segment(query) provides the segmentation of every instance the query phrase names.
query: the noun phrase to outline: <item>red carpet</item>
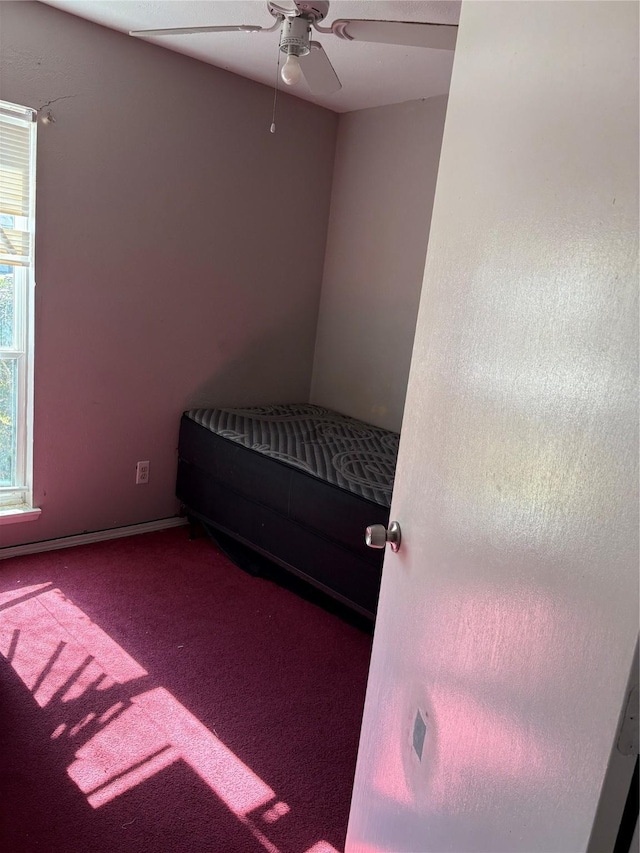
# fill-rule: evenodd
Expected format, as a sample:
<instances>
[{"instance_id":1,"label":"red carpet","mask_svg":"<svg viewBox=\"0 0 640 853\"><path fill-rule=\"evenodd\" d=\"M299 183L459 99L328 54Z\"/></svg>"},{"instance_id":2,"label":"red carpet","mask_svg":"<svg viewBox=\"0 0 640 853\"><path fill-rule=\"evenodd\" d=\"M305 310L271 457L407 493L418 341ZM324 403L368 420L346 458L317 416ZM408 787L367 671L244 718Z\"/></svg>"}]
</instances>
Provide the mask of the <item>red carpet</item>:
<instances>
[{"instance_id":1,"label":"red carpet","mask_svg":"<svg viewBox=\"0 0 640 853\"><path fill-rule=\"evenodd\" d=\"M206 538L190 542L184 528L0 562L0 850L10 853L144 853L330 853L343 850L370 650L370 637L326 611L267 580L251 577L233 565Z\"/></svg>"}]
</instances>

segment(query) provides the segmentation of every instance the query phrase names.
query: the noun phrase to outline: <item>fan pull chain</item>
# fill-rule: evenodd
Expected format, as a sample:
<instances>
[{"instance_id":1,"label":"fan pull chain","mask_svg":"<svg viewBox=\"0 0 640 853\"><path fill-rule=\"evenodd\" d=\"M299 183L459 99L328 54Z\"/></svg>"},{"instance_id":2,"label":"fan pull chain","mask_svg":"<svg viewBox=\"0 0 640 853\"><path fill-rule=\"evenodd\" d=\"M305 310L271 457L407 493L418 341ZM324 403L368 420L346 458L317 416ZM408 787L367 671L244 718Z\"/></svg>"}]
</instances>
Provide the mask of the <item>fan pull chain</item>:
<instances>
[{"instance_id":1,"label":"fan pull chain","mask_svg":"<svg viewBox=\"0 0 640 853\"><path fill-rule=\"evenodd\" d=\"M275 121L276 117L276 108L278 91L280 75L280 43L279 41L278 50L277 67L274 94L272 117L272 122L270 127L270 131L273 135L276 131L276 125Z\"/></svg>"}]
</instances>

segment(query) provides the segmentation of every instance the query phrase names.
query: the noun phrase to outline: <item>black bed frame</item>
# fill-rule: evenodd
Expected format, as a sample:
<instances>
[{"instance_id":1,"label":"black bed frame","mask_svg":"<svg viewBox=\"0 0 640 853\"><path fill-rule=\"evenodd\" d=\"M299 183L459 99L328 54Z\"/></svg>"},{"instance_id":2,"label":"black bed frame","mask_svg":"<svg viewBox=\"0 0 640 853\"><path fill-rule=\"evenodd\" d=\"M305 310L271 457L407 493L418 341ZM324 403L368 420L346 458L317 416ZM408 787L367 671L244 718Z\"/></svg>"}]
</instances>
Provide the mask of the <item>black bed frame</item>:
<instances>
[{"instance_id":1,"label":"black bed frame","mask_svg":"<svg viewBox=\"0 0 640 853\"><path fill-rule=\"evenodd\" d=\"M389 509L310 475L304 471L259 453L220 436L183 414L180 427L178 472L176 494L188 516L203 522L242 543L372 620L376 611L384 552L368 549L364 542L365 528L372 523L388 526Z\"/></svg>"}]
</instances>

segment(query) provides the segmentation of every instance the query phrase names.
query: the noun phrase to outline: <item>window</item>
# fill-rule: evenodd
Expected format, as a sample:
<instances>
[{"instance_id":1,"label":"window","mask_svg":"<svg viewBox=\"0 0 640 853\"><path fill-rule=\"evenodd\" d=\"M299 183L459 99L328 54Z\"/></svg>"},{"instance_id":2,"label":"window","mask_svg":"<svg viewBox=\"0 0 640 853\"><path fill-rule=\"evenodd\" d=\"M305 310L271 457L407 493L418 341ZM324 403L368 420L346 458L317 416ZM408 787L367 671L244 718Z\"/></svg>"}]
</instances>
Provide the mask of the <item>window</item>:
<instances>
[{"instance_id":1,"label":"window","mask_svg":"<svg viewBox=\"0 0 640 853\"><path fill-rule=\"evenodd\" d=\"M33 339L35 179L36 142L36 112L30 109L0 100L0 514L9 510L24 510L30 508L32 503Z\"/></svg>"}]
</instances>

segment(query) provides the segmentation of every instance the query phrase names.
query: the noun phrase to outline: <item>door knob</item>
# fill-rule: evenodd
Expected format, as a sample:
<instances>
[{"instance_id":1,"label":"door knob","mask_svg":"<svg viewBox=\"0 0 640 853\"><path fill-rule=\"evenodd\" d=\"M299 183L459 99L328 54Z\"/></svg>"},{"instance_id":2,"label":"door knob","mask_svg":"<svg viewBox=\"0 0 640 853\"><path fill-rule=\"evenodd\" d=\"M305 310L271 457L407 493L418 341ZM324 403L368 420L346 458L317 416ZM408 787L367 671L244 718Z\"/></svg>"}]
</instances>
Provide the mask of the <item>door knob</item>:
<instances>
[{"instance_id":1,"label":"door knob","mask_svg":"<svg viewBox=\"0 0 640 853\"><path fill-rule=\"evenodd\" d=\"M365 542L367 546L376 549L383 549L387 542L391 544L391 548L395 553L399 550L401 542L401 531L398 522L392 521L388 529L381 524L375 524L366 528L365 537Z\"/></svg>"}]
</instances>

